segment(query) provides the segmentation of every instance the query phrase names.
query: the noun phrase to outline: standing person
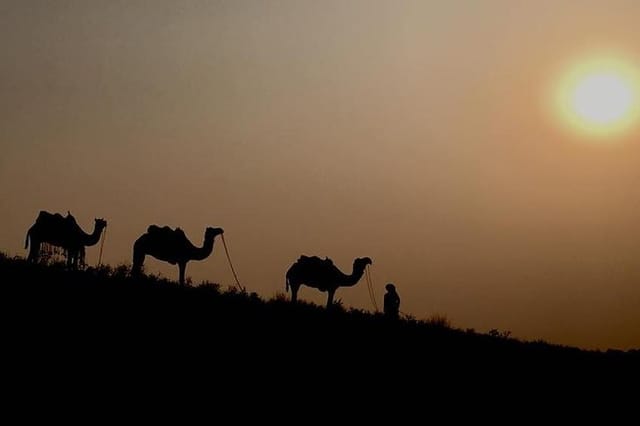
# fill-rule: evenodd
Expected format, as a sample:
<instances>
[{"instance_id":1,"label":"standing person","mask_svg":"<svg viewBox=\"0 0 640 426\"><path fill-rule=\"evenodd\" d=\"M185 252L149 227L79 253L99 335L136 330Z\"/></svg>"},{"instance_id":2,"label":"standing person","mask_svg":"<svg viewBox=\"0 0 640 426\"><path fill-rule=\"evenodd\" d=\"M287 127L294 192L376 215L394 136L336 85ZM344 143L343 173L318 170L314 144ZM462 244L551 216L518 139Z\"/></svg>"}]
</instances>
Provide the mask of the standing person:
<instances>
[{"instance_id":1,"label":"standing person","mask_svg":"<svg viewBox=\"0 0 640 426\"><path fill-rule=\"evenodd\" d=\"M397 292L394 284L389 283L384 287L387 291L384 296L384 313L386 317L390 318L395 319L399 318L399 314L400 298Z\"/></svg>"}]
</instances>

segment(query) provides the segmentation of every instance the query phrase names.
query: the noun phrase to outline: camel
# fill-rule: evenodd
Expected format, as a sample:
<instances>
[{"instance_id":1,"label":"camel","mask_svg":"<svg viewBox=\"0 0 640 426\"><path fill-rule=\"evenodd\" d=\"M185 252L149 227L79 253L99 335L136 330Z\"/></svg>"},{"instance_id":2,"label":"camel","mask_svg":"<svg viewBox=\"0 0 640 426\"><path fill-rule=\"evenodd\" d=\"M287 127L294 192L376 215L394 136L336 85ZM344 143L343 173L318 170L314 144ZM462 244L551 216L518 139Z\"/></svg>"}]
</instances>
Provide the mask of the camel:
<instances>
[{"instance_id":1,"label":"camel","mask_svg":"<svg viewBox=\"0 0 640 426\"><path fill-rule=\"evenodd\" d=\"M288 270L286 274L286 291L291 287L291 302L297 302L297 294L301 285L306 285L318 289L323 292L328 291L327 308L330 308L333 303L334 295L338 287L350 287L356 285L364 273L366 266L372 264L372 260L368 257L356 258L353 263L353 270L351 275L347 275L342 272L334 265L332 260L328 258L322 259L316 256L308 256L302 255Z\"/></svg>"},{"instance_id":2,"label":"camel","mask_svg":"<svg viewBox=\"0 0 640 426\"><path fill-rule=\"evenodd\" d=\"M188 239L182 229L178 228L174 230L167 226L162 227L155 225L150 225L145 233L136 240L133 247L133 257L132 276L138 276L141 274L145 256L149 255L159 260L167 262L173 265L177 264L179 268L179 281L180 285L184 285L185 281L185 272L187 263L191 260L202 260L208 257L212 253L215 236L223 234L223 228L217 228L207 227L205 233L203 247L195 247Z\"/></svg>"},{"instance_id":3,"label":"camel","mask_svg":"<svg viewBox=\"0 0 640 426\"><path fill-rule=\"evenodd\" d=\"M53 214L46 211L40 211L35 223L30 228L27 233L25 241L25 249L29 248L29 243L31 246L27 260L34 263L38 261L40 256L40 250L43 243L62 248L65 252L67 260L67 267L71 269L78 269L80 263L84 263L85 247L97 244L108 223L103 219L95 218L94 229L92 233L88 234L82 230L69 211L65 217L58 213Z\"/></svg>"}]
</instances>

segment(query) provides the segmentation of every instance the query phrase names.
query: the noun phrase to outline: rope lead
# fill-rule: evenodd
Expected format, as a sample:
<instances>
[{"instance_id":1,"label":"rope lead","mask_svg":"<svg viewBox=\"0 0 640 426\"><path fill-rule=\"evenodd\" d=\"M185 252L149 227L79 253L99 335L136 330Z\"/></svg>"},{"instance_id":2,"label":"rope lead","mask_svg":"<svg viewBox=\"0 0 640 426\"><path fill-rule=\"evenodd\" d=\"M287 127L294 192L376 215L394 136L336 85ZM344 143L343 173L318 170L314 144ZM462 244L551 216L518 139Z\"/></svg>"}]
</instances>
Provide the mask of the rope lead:
<instances>
[{"instance_id":1,"label":"rope lead","mask_svg":"<svg viewBox=\"0 0 640 426\"><path fill-rule=\"evenodd\" d=\"M372 304L376 313L379 312L375 296L374 288L372 282L370 274L369 268L368 265L365 269L365 275L367 283L369 293Z\"/></svg>"},{"instance_id":2,"label":"rope lead","mask_svg":"<svg viewBox=\"0 0 640 426\"><path fill-rule=\"evenodd\" d=\"M244 292L246 291L244 287L242 286L241 285L239 281L231 260L227 246L225 239L224 234L221 234L221 236L226 255L230 266L230 268L234 277L236 284L241 291Z\"/></svg>"},{"instance_id":3,"label":"rope lead","mask_svg":"<svg viewBox=\"0 0 640 426\"><path fill-rule=\"evenodd\" d=\"M99 253L98 266L101 266L102 262L103 249L106 238L107 228L106 226L102 232L100 249Z\"/></svg>"}]
</instances>

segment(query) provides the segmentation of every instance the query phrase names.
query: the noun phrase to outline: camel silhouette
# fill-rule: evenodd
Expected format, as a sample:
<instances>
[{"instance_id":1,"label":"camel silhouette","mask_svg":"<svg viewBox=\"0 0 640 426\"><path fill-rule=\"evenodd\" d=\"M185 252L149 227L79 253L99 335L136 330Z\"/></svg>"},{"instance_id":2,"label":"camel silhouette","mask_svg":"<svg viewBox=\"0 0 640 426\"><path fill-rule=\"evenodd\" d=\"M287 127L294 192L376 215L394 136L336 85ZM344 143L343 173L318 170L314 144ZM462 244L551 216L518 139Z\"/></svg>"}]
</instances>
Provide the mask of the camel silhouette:
<instances>
[{"instance_id":1,"label":"camel silhouette","mask_svg":"<svg viewBox=\"0 0 640 426\"><path fill-rule=\"evenodd\" d=\"M306 285L310 287L318 289L323 292L328 292L327 305L328 309L333 303L334 295L338 287L350 287L356 285L364 273L366 266L372 264L372 260L368 257L356 258L353 263L353 270L351 275L347 275L342 272L334 265L332 260L328 258L322 259L316 256L308 256L302 255L288 270L286 274L286 291L291 287L291 302L297 302L297 294L301 285Z\"/></svg>"},{"instance_id":2,"label":"camel silhouette","mask_svg":"<svg viewBox=\"0 0 640 426\"><path fill-rule=\"evenodd\" d=\"M85 247L97 244L103 231L107 227L107 222L103 219L95 218L94 229L90 235L83 231L77 223L76 219L68 212L66 217L58 213L53 214L46 211L40 211L35 223L30 228L27 233L25 241L25 249L29 248L29 243L31 246L27 260L31 262L37 262L40 257L41 244L46 243L63 249L66 255L67 265L70 269L78 269L80 263L84 263Z\"/></svg>"},{"instance_id":3,"label":"camel silhouette","mask_svg":"<svg viewBox=\"0 0 640 426\"><path fill-rule=\"evenodd\" d=\"M167 226L161 227L154 225L150 225L145 233L136 240L133 247L133 257L132 276L138 276L141 274L145 256L149 255L159 260L167 262L173 265L177 264L179 268L179 281L180 285L184 285L185 281L185 272L187 263L191 260L202 260L208 257L212 253L215 236L222 234L224 232L222 228L217 228L207 227L205 233L203 247L195 247L188 239L182 229L178 228L174 230Z\"/></svg>"}]
</instances>

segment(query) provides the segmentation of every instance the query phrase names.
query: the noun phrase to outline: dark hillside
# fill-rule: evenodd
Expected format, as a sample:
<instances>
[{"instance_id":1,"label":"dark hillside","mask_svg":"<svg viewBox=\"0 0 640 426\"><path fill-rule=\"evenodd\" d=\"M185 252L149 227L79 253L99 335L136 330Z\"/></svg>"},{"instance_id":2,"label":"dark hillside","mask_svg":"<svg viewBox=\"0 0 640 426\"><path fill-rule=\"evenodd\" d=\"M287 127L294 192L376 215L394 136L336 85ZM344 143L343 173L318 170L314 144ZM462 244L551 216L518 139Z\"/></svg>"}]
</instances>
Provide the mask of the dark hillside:
<instances>
[{"instance_id":1,"label":"dark hillside","mask_svg":"<svg viewBox=\"0 0 640 426\"><path fill-rule=\"evenodd\" d=\"M16 365L30 365L25 371L90 371L108 375L126 370L168 378L173 374L197 377L215 371L218 381L225 376L255 380L294 380L298 377L312 377L320 381L342 381L352 377L373 382L396 380L404 386L441 376L455 377L473 375L514 380L540 380L551 377L623 378L628 365L640 365L638 351L616 351L600 352L463 331L412 319L389 321L380 315L337 307L331 311L304 303L294 305L283 299L264 300L257 295L222 289L212 284L181 288L176 284L154 276L132 281L127 267L106 267L70 272L61 265L30 265L22 259L0 256L0 288L4 320L4 344Z\"/></svg>"}]
</instances>

